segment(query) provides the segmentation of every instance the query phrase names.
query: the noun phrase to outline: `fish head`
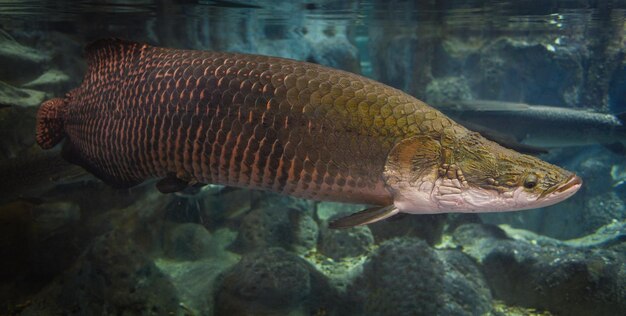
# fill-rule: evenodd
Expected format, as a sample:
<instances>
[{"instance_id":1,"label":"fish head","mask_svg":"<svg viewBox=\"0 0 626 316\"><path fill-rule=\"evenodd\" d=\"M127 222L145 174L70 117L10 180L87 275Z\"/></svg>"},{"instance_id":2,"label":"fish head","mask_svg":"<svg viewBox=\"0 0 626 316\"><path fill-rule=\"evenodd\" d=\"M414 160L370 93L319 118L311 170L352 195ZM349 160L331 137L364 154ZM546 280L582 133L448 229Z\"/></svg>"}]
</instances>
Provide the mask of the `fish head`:
<instances>
[{"instance_id":1,"label":"fish head","mask_svg":"<svg viewBox=\"0 0 626 316\"><path fill-rule=\"evenodd\" d=\"M447 141L421 137L401 142L390 153L385 170L385 179L387 186L393 197L395 206L402 212L411 213L478 212L490 212L511 211L538 208L555 204L568 198L578 191L582 184L582 180L571 172L532 156L524 155L485 139L476 133L468 132L462 138Z\"/></svg>"},{"instance_id":2,"label":"fish head","mask_svg":"<svg viewBox=\"0 0 626 316\"><path fill-rule=\"evenodd\" d=\"M473 135L472 139L480 137L479 141L471 141L472 146L461 145L457 151L456 159L459 171L463 176L464 196L465 206L479 212L511 211L538 208L552 205L562 201L574 195L582 185L582 179L569 171L535 157L519 153L501 146L496 143L483 139L478 135Z\"/></svg>"}]
</instances>

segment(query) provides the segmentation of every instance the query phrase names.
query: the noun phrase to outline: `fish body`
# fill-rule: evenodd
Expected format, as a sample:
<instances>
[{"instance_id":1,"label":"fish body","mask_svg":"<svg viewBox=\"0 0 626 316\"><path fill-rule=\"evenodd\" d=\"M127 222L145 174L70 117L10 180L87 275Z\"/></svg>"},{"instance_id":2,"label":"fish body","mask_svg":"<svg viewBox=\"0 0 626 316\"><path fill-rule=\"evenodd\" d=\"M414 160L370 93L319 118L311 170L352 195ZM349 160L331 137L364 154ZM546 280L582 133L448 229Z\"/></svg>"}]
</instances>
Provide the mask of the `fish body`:
<instances>
[{"instance_id":1,"label":"fish body","mask_svg":"<svg viewBox=\"0 0 626 316\"><path fill-rule=\"evenodd\" d=\"M461 122L477 125L497 131L512 136L522 144L547 148L552 148L598 144L626 143L626 126L622 117L606 113L602 113L586 110L550 106L487 100L466 100L464 101L451 101L449 105L437 107L442 111Z\"/></svg>"},{"instance_id":2,"label":"fish body","mask_svg":"<svg viewBox=\"0 0 626 316\"><path fill-rule=\"evenodd\" d=\"M382 208L365 212L366 218L352 218L347 224L362 224L381 219L399 212L422 213L481 210L516 209L527 207L531 200L508 206L503 200L491 205L489 195L468 199L459 193L473 192L474 181L485 181L487 172L475 172L483 160L502 164L496 178L521 161L524 174L536 169L550 181L552 193L561 184L576 189L581 182L573 174L532 157L521 155L489 141L457 124L437 110L401 91L354 74L309 63L267 56L163 48L120 40L101 40L87 47L88 71L81 86L69 92L65 99L53 99L43 103L38 114L37 142L44 148L50 148L64 139L65 156L107 182L123 186L132 186L150 178L163 178L161 185L172 184L171 188L209 183L266 190L305 198L377 205ZM523 182L522 175L517 175L511 189L518 190ZM471 207L467 201L479 203Z\"/></svg>"}]
</instances>

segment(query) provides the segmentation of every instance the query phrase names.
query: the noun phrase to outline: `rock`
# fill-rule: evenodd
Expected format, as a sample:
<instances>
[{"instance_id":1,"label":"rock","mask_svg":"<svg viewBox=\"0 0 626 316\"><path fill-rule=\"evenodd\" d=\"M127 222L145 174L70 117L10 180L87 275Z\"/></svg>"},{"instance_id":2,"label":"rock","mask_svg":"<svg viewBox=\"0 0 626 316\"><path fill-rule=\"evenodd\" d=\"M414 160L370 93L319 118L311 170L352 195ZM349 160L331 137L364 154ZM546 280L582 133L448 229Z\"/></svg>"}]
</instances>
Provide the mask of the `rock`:
<instances>
[{"instance_id":1,"label":"rock","mask_svg":"<svg viewBox=\"0 0 626 316\"><path fill-rule=\"evenodd\" d=\"M286 315L295 311L306 309L304 306L308 297L312 295L312 280L311 273L312 267L304 260L280 248L267 248L243 257L241 261L223 275L216 298L216 315Z\"/></svg>"},{"instance_id":2,"label":"rock","mask_svg":"<svg viewBox=\"0 0 626 316\"><path fill-rule=\"evenodd\" d=\"M581 225L580 229L584 235L592 233L599 228L614 221L620 221L626 219L626 207L623 200L619 198L615 192L611 191L603 194L592 196L586 203L586 212L581 213Z\"/></svg>"},{"instance_id":3,"label":"rock","mask_svg":"<svg viewBox=\"0 0 626 316\"><path fill-rule=\"evenodd\" d=\"M0 104L16 106L27 107L36 107L40 105L44 100L46 96L45 93L40 91L15 87L1 81L0 82Z\"/></svg>"},{"instance_id":4,"label":"rock","mask_svg":"<svg viewBox=\"0 0 626 316\"><path fill-rule=\"evenodd\" d=\"M332 25L324 23L318 23L311 21L314 23L307 23L304 34L304 40L308 42L311 48L307 61L317 63L326 66L344 70L355 73L360 73L360 65L357 48L353 45L348 37L349 27L347 24L336 23Z\"/></svg>"},{"instance_id":5,"label":"rock","mask_svg":"<svg viewBox=\"0 0 626 316\"><path fill-rule=\"evenodd\" d=\"M3 32L0 35L0 62L4 65L2 73L2 81L17 85L27 82L37 77L43 72L44 66L51 57L35 49L22 45Z\"/></svg>"},{"instance_id":6,"label":"rock","mask_svg":"<svg viewBox=\"0 0 626 316\"><path fill-rule=\"evenodd\" d=\"M113 231L96 239L94 243L83 253L74 266L50 286L35 297L31 306L25 309L22 315L63 314L83 314L87 315L120 314L129 315L133 314L152 315L160 315L177 312L179 299L173 286L167 277L160 271L149 257L129 239L129 235Z\"/></svg>"},{"instance_id":7,"label":"rock","mask_svg":"<svg viewBox=\"0 0 626 316\"><path fill-rule=\"evenodd\" d=\"M29 257L31 244L29 234L32 229L34 221L33 212L35 205L27 202L18 200L10 203L5 203L0 206L0 258L11 258L11 260L0 260L0 279L7 283L12 281L22 275L28 275L30 271L27 267L29 263Z\"/></svg>"},{"instance_id":8,"label":"rock","mask_svg":"<svg viewBox=\"0 0 626 316\"><path fill-rule=\"evenodd\" d=\"M322 223L326 223L332 218L336 218L358 212L369 207L365 205L355 204L340 203L334 202L318 202L315 204L316 218Z\"/></svg>"},{"instance_id":9,"label":"rock","mask_svg":"<svg viewBox=\"0 0 626 316\"><path fill-rule=\"evenodd\" d=\"M22 85L22 87L36 90L40 91L44 91L48 93L48 97L61 96L67 91L63 91L70 81L69 76L63 72L57 69L50 69L35 79L29 82Z\"/></svg>"},{"instance_id":10,"label":"rock","mask_svg":"<svg viewBox=\"0 0 626 316\"><path fill-rule=\"evenodd\" d=\"M209 220L218 224L228 220L241 220L242 217L252 209L252 205L257 199L257 197L260 193L253 190L227 187L217 192L214 190L208 194L204 193L204 198L205 202L201 204L205 209Z\"/></svg>"},{"instance_id":11,"label":"rock","mask_svg":"<svg viewBox=\"0 0 626 316\"><path fill-rule=\"evenodd\" d=\"M472 99L472 94L467 82L464 77L446 77L435 79L426 86L426 92L425 101L435 106L451 100L468 100Z\"/></svg>"},{"instance_id":12,"label":"rock","mask_svg":"<svg viewBox=\"0 0 626 316\"><path fill-rule=\"evenodd\" d=\"M490 312L492 308L492 296L477 263L468 256L457 250L445 250L437 251L428 246L424 241L416 238L396 238L384 242L365 263L362 274L354 283L348 293L356 293L351 303L357 310L351 311L356 315L364 314L369 315L482 315Z\"/></svg>"},{"instance_id":13,"label":"rock","mask_svg":"<svg viewBox=\"0 0 626 316\"><path fill-rule=\"evenodd\" d=\"M492 309L492 298L491 293L482 273L474 260L462 252L454 250L443 250L436 253L444 264L445 273L444 276L444 288L443 299L444 305L439 314L444 315L487 315Z\"/></svg>"},{"instance_id":14,"label":"rock","mask_svg":"<svg viewBox=\"0 0 626 316\"><path fill-rule=\"evenodd\" d=\"M426 214L422 215L400 214L387 220L374 223L369 225L371 231L375 239L378 243L385 240L397 237L407 237L405 236L417 237L426 241L430 246L440 242L445 222L448 214Z\"/></svg>"},{"instance_id":15,"label":"rock","mask_svg":"<svg viewBox=\"0 0 626 316\"><path fill-rule=\"evenodd\" d=\"M12 259L0 261L0 277L7 282L15 280L22 282L30 282L37 284L44 280L48 281L69 267L80 254L76 246L77 232L80 216L80 210L77 205L66 202L53 202L36 205L23 201L17 201L2 205L0 211L0 257Z\"/></svg>"},{"instance_id":16,"label":"rock","mask_svg":"<svg viewBox=\"0 0 626 316\"><path fill-rule=\"evenodd\" d=\"M210 255L202 259L194 261L176 261L165 259L157 259L155 262L157 266L163 273L167 274L173 284L176 288L181 301L180 302L187 314L198 315L214 315L214 300L217 287L216 281L222 273L236 264L240 260L239 256L225 250L225 248L233 242L236 237L236 233L227 229L219 229L211 235Z\"/></svg>"},{"instance_id":17,"label":"rock","mask_svg":"<svg viewBox=\"0 0 626 316\"><path fill-rule=\"evenodd\" d=\"M374 239L370 229L366 226L360 226L346 229L329 229L325 227L321 229L320 238L317 249L322 254L335 260L339 260L346 257L356 257L366 254L374 244Z\"/></svg>"},{"instance_id":18,"label":"rock","mask_svg":"<svg viewBox=\"0 0 626 316\"><path fill-rule=\"evenodd\" d=\"M626 219L621 221L614 221L600 228L595 233L579 238L570 240L563 242L574 247L604 247L610 249L614 247L626 247ZM616 248L615 250L619 252Z\"/></svg>"},{"instance_id":19,"label":"rock","mask_svg":"<svg viewBox=\"0 0 626 316\"><path fill-rule=\"evenodd\" d=\"M470 245L475 247L475 243L491 239L509 239L509 238L505 231L499 227L494 225L477 223L470 223L466 224L463 224L457 227L453 232L452 237L455 243L464 246Z\"/></svg>"},{"instance_id":20,"label":"rock","mask_svg":"<svg viewBox=\"0 0 626 316\"><path fill-rule=\"evenodd\" d=\"M4 159L16 157L25 152L30 148L35 147L35 134L36 108L32 107L25 108L17 106L13 106L8 108L0 108L0 133L2 133L2 143L0 143L0 158Z\"/></svg>"},{"instance_id":21,"label":"rock","mask_svg":"<svg viewBox=\"0 0 626 316\"><path fill-rule=\"evenodd\" d=\"M458 227L454 234L454 239L462 245L464 252L476 259L480 264L484 275L495 299L499 299L510 305L516 305L548 310L556 314L570 315L609 314L620 314L626 312L626 303L623 299L626 295L626 267L623 263L626 259L623 252L583 247L572 247L553 239L549 241L502 238L501 232L495 233L486 226L469 224Z\"/></svg>"},{"instance_id":22,"label":"rock","mask_svg":"<svg viewBox=\"0 0 626 316\"><path fill-rule=\"evenodd\" d=\"M319 227L312 217L308 215L308 212L292 211L289 215L290 222L294 225L294 230L292 233L294 238L293 251L297 253L305 253L312 249L316 246L319 234Z\"/></svg>"},{"instance_id":23,"label":"rock","mask_svg":"<svg viewBox=\"0 0 626 316\"><path fill-rule=\"evenodd\" d=\"M593 196L605 193L613 189L613 180L611 175L612 167L624 163L623 157L617 156L609 153L607 149L599 146L582 152L576 152L579 158L568 164L564 167L572 168L568 170L576 170L578 175L585 180L584 192L588 195ZM571 153L565 153L566 156Z\"/></svg>"},{"instance_id":24,"label":"rock","mask_svg":"<svg viewBox=\"0 0 626 316\"><path fill-rule=\"evenodd\" d=\"M351 304L356 309L354 314L369 315L436 315L444 306L442 294L444 290L444 271L443 264L435 252L422 240L415 238L396 238L383 242L364 265L362 274L355 282L348 292L355 295Z\"/></svg>"},{"instance_id":25,"label":"rock","mask_svg":"<svg viewBox=\"0 0 626 316\"><path fill-rule=\"evenodd\" d=\"M301 253L306 252L317 244L318 226L308 213L290 208L272 207L256 208L245 216L240 226L239 230L240 234L235 244L235 248L245 252L265 247L281 247Z\"/></svg>"},{"instance_id":26,"label":"rock","mask_svg":"<svg viewBox=\"0 0 626 316\"><path fill-rule=\"evenodd\" d=\"M613 74L609 89L609 106L613 113L623 113L626 109L626 97L622 91L626 91L626 59L622 62L622 66L617 68Z\"/></svg>"},{"instance_id":27,"label":"rock","mask_svg":"<svg viewBox=\"0 0 626 316\"><path fill-rule=\"evenodd\" d=\"M165 255L171 258L179 260L197 260L211 255L210 251L211 239L210 233L202 225L191 223L186 223L176 225L165 232L164 251Z\"/></svg>"},{"instance_id":28,"label":"rock","mask_svg":"<svg viewBox=\"0 0 626 316\"><path fill-rule=\"evenodd\" d=\"M40 204L33 209L33 226L29 233L30 243L30 253L29 262L31 274L43 277L51 277L61 272L70 266L80 253L76 247L77 233L79 222L81 218L81 212L79 206L73 203L67 202L53 202Z\"/></svg>"},{"instance_id":29,"label":"rock","mask_svg":"<svg viewBox=\"0 0 626 316\"><path fill-rule=\"evenodd\" d=\"M432 36L419 36L415 30L402 30L395 27L385 27L383 28L370 28L370 41L377 44L370 46L370 53L372 60L372 77L381 82L403 91L414 96L423 97L426 93L426 85L434 79L431 70L431 68L434 63L434 48L436 44ZM389 34L394 34L394 36L389 36Z\"/></svg>"},{"instance_id":30,"label":"rock","mask_svg":"<svg viewBox=\"0 0 626 316\"><path fill-rule=\"evenodd\" d=\"M344 36L338 37L328 38L320 42L314 43L312 45L311 55L309 56L308 61L317 63L322 65L355 73L360 73L360 64L357 56L358 54L357 48L346 38L343 32Z\"/></svg>"},{"instance_id":31,"label":"rock","mask_svg":"<svg viewBox=\"0 0 626 316\"><path fill-rule=\"evenodd\" d=\"M553 247L558 247L564 245L571 247L584 249L589 248L600 248L611 249L614 247L618 247L622 244L626 243L626 220L615 221L600 228L592 234L577 238L564 241L537 234L533 232L514 228L507 225L498 226L511 238L542 246Z\"/></svg>"},{"instance_id":32,"label":"rock","mask_svg":"<svg viewBox=\"0 0 626 316\"><path fill-rule=\"evenodd\" d=\"M261 191L252 191L255 193L252 204L256 208L264 208L280 206L284 208L291 208L297 210L308 212L315 210L315 201L306 199L299 198L291 196L287 196L271 192Z\"/></svg>"},{"instance_id":33,"label":"rock","mask_svg":"<svg viewBox=\"0 0 626 316\"><path fill-rule=\"evenodd\" d=\"M578 104L579 89L583 83L583 70L580 56L566 49L554 49L539 40L517 40L509 38L501 38L487 44L474 54L467 56L464 73L473 75L467 79L476 98L501 100L522 101L532 104L548 104L558 106L572 106ZM542 78L541 85L537 82L536 78Z\"/></svg>"}]
</instances>

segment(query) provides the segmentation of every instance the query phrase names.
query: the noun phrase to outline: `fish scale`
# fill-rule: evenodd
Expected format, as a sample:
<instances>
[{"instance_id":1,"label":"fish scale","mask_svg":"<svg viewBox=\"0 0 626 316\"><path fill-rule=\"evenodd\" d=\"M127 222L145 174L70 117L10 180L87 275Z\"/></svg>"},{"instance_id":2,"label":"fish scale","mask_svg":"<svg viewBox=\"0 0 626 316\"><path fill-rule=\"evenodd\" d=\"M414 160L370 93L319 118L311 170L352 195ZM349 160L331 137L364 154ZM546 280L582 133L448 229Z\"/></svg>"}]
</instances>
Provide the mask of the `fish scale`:
<instances>
[{"instance_id":1,"label":"fish scale","mask_svg":"<svg viewBox=\"0 0 626 316\"><path fill-rule=\"evenodd\" d=\"M71 91L65 101L63 112L66 141L71 158L106 181L130 185L151 178L172 175L188 183L213 183L269 190L307 198L388 205L392 199L381 177L389 151L397 142L417 134L439 136L443 129L450 128L462 134L467 131L420 101L400 91L360 76L314 64L279 58L244 54L170 49L119 40L101 40L87 48L88 71L81 86Z\"/></svg>"}]
</instances>

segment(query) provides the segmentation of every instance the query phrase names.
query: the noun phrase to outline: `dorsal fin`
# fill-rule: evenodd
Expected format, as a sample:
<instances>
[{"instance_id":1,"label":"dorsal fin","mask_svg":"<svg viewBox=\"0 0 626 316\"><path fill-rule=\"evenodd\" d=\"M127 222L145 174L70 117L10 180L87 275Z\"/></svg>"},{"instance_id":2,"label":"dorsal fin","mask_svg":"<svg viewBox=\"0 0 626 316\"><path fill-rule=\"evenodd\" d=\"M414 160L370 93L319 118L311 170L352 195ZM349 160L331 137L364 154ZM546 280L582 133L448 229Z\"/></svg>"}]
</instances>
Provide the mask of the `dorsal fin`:
<instances>
[{"instance_id":1,"label":"dorsal fin","mask_svg":"<svg viewBox=\"0 0 626 316\"><path fill-rule=\"evenodd\" d=\"M117 38L106 38L97 40L87 45L85 49L85 54L88 66L88 70L93 73L102 73L108 71L123 70L125 65L139 57L141 48L146 46L146 44L135 42Z\"/></svg>"},{"instance_id":2,"label":"dorsal fin","mask_svg":"<svg viewBox=\"0 0 626 316\"><path fill-rule=\"evenodd\" d=\"M103 38L94 41L90 43L85 46L85 53L89 54L105 49L116 49L132 47L143 45L139 43L119 38Z\"/></svg>"}]
</instances>

